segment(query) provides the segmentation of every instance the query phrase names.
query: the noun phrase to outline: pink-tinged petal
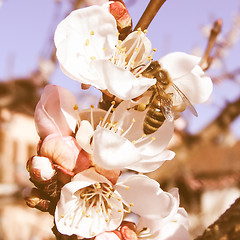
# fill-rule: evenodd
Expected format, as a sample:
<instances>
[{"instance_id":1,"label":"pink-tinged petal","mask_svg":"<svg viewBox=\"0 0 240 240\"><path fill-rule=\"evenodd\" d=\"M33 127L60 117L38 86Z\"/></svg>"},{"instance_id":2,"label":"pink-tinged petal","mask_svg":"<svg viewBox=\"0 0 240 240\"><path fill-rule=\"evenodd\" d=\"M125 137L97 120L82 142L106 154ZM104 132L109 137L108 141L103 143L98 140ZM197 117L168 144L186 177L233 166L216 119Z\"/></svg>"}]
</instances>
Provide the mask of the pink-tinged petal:
<instances>
[{"instance_id":1,"label":"pink-tinged petal","mask_svg":"<svg viewBox=\"0 0 240 240\"><path fill-rule=\"evenodd\" d=\"M91 153L92 153L92 149L90 143L92 137L94 133L94 131L91 125L88 121L84 120L82 120L80 124L80 126L76 134L76 139L78 143L86 152Z\"/></svg>"},{"instance_id":2,"label":"pink-tinged petal","mask_svg":"<svg viewBox=\"0 0 240 240\"><path fill-rule=\"evenodd\" d=\"M81 149L79 153L76 161L75 166L73 170L74 174L76 174L85 170L89 168L91 164L91 157L87 152L82 149Z\"/></svg>"},{"instance_id":3,"label":"pink-tinged petal","mask_svg":"<svg viewBox=\"0 0 240 240\"><path fill-rule=\"evenodd\" d=\"M55 33L54 39L57 50L56 54L61 66L61 67L66 75L85 84L90 84L100 89L104 89L104 86L98 78L96 73L90 65L93 59L108 59L118 41L116 33L117 31L116 22L114 18L109 12L107 6L93 6L80 9L74 11L59 24Z\"/></svg>"},{"instance_id":4,"label":"pink-tinged petal","mask_svg":"<svg viewBox=\"0 0 240 240\"><path fill-rule=\"evenodd\" d=\"M77 114L74 109L74 108L77 103L75 98L72 93L65 89L61 87L53 85L47 85L44 89L42 96L36 107L34 117L36 126L39 136L43 139L48 135L55 133L60 134L64 136L70 135L75 129L77 121Z\"/></svg>"},{"instance_id":5,"label":"pink-tinged petal","mask_svg":"<svg viewBox=\"0 0 240 240\"><path fill-rule=\"evenodd\" d=\"M120 238L113 232L103 232L96 236L94 240L121 240L121 238Z\"/></svg>"},{"instance_id":6,"label":"pink-tinged petal","mask_svg":"<svg viewBox=\"0 0 240 240\"><path fill-rule=\"evenodd\" d=\"M176 204L176 202L172 195L164 191L160 188L159 183L151 179L144 175L134 175L122 180L119 180L115 187L115 188L120 194L125 202L132 205L130 207L131 211L145 218L162 219L166 218L172 211L172 210Z\"/></svg>"},{"instance_id":7,"label":"pink-tinged petal","mask_svg":"<svg viewBox=\"0 0 240 240\"><path fill-rule=\"evenodd\" d=\"M163 57L159 60L159 62L162 68L168 72L172 80L177 78L182 77L187 74L200 62L200 58L195 56L191 55L181 52L175 52L168 54Z\"/></svg>"},{"instance_id":8,"label":"pink-tinged petal","mask_svg":"<svg viewBox=\"0 0 240 240\"><path fill-rule=\"evenodd\" d=\"M128 166L127 169L128 169L143 173L146 173L154 171L160 167L165 161L171 160L174 158L175 154L173 151L168 150L164 150L155 156L142 156L142 160Z\"/></svg>"},{"instance_id":9,"label":"pink-tinged petal","mask_svg":"<svg viewBox=\"0 0 240 240\"><path fill-rule=\"evenodd\" d=\"M196 66L190 73L181 78L174 80L174 84L178 86L178 87L186 96L192 104L199 104L204 102L208 100L212 92L213 86L211 79L211 78L207 77L199 66Z\"/></svg>"},{"instance_id":10,"label":"pink-tinged petal","mask_svg":"<svg viewBox=\"0 0 240 240\"><path fill-rule=\"evenodd\" d=\"M141 77L137 78L128 70L126 70L115 65L111 62L108 60L97 60L92 63L92 64L94 68L98 73L99 78L103 81L105 81L105 86L107 90L112 94L123 100L129 100L134 98L137 97L145 92L150 87L156 83L156 79L145 78Z\"/></svg>"},{"instance_id":11,"label":"pink-tinged petal","mask_svg":"<svg viewBox=\"0 0 240 240\"><path fill-rule=\"evenodd\" d=\"M95 132L93 140L93 156L95 163L101 167L106 169L110 169L123 168L139 160L140 158L140 154L133 144L125 138L117 134L113 131L103 128L98 127Z\"/></svg>"},{"instance_id":12,"label":"pink-tinged petal","mask_svg":"<svg viewBox=\"0 0 240 240\"><path fill-rule=\"evenodd\" d=\"M40 155L44 156L52 160L53 162L54 163L59 165L68 170L72 171L75 167L78 156L81 149L77 143L75 138L69 136L67 137L62 137L58 135L49 135L49 136L45 138L41 146L40 151Z\"/></svg>"}]
</instances>

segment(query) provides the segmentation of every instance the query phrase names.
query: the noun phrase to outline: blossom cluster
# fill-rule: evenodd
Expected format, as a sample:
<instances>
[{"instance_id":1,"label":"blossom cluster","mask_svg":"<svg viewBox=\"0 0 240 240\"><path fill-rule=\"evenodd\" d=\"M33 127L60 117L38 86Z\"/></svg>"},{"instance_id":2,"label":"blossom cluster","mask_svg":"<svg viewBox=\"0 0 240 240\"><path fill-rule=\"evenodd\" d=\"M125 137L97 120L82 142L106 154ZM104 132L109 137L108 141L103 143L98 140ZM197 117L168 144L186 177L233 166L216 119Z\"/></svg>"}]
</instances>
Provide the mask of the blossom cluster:
<instances>
[{"instance_id":1,"label":"blossom cluster","mask_svg":"<svg viewBox=\"0 0 240 240\"><path fill-rule=\"evenodd\" d=\"M30 179L36 187L25 191L25 199L28 205L50 213L54 216L55 228L54 232L58 240L64 235L74 236L78 239L113 240L162 239L189 239L187 212L179 206L178 190L174 188L168 192L162 190L158 182L144 175L157 169L166 161L174 158L175 153L167 148L175 130L173 120L187 107L196 115L193 104L198 104L207 100L212 90L212 83L199 66L200 58L180 52L170 53L157 61L153 61L154 50L144 30L131 31L131 19L122 1L115 1L99 6L95 5L74 11L59 24L55 33L56 54L62 71L69 77L82 83L84 87L93 86L102 91L103 97L100 102L104 108L93 108L79 110L77 101L72 93L62 87L54 85L46 86L35 110L35 123L40 140L38 146L37 155L28 160L27 165ZM143 127L149 108L160 113L162 120L152 117L154 121L161 122L160 126L150 133L145 133ZM163 74L167 75L168 84L163 87L158 87ZM151 107L152 100L157 101L158 107ZM156 72L153 62L160 68ZM154 124L147 121L148 125Z\"/></svg>"}]
</instances>

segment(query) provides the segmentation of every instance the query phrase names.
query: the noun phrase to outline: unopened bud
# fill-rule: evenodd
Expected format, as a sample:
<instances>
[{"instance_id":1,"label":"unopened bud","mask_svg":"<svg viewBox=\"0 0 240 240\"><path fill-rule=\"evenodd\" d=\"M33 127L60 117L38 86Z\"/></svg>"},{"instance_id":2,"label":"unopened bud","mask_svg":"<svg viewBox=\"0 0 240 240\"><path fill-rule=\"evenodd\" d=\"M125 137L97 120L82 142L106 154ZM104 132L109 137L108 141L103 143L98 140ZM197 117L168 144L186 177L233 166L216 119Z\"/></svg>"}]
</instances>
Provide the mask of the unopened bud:
<instances>
[{"instance_id":1,"label":"unopened bud","mask_svg":"<svg viewBox=\"0 0 240 240\"><path fill-rule=\"evenodd\" d=\"M31 177L32 181L39 183L43 183L52 179L56 172L52 164L51 160L45 157L37 156L33 156L27 163L27 168Z\"/></svg>"},{"instance_id":2,"label":"unopened bud","mask_svg":"<svg viewBox=\"0 0 240 240\"><path fill-rule=\"evenodd\" d=\"M114 1L114 2L110 4L110 8L109 10L110 12L114 17L117 23L117 27L120 34L119 37L120 40L124 40L129 33L131 33L132 29L132 20L129 13L126 8L126 7L122 1Z\"/></svg>"},{"instance_id":3,"label":"unopened bud","mask_svg":"<svg viewBox=\"0 0 240 240\"><path fill-rule=\"evenodd\" d=\"M38 190L39 189L33 188L25 188L23 192L23 197L27 205L32 208L36 208L40 210L45 212L49 211L50 204L50 200L43 199L42 200L41 195Z\"/></svg>"}]
</instances>

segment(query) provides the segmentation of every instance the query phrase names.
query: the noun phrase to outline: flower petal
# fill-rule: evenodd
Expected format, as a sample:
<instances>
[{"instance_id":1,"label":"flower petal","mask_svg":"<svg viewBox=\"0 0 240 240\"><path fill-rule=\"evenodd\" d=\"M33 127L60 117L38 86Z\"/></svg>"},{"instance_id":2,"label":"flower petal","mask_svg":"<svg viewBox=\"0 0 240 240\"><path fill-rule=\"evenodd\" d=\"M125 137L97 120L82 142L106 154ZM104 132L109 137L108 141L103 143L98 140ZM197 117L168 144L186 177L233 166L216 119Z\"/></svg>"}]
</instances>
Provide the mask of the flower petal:
<instances>
[{"instance_id":1,"label":"flower petal","mask_svg":"<svg viewBox=\"0 0 240 240\"><path fill-rule=\"evenodd\" d=\"M199 104L205 102L209 98L212 91L213 85L211 79L212 78L207 77L199 66L195 66L195 68L188 74L181 78L174 80L174 84L183 92L192 104Z\"/></svg>"},{"instance_id":2,"label":"flower petal","mask_svg":"<svg viewBox=\"0 0 240 240\"><path fill-rule=\"evenodd\" d=\"M90 141L94 133L94 131L91 125L88 121L84 120L82 120L79 128L75 136L78 143L86 152L91 153L92 153L92 149L90 143Z\"/></svg>"},{"instance_id":3,"label":"flower petal","mask_svg":"<svg viewBox=\"0 0 240 240\"><path fill-rule=\"evenodd\" d=\"M154 171L160 167L166 160L171 160L174 158L175 154L174 152L169 150L166 150L160 153L155 156L142 156L142 160L130 165L130 166L127 167L128 169L143 173L146 173Z\"/></svg>"},{"instance_id":4,"label":"flower petal","mask_svg":"<svg viewBox=\"0 0 240 240\"><path fill-rule=\"evenodd\" d=\"M121 181L121 177L119 180L115 187L115 188L120 194L125 202L129 204L132 202L131 211L143 217L151 218L156 219L162 219L166 217L171 213L174 206L175 206L176 202L171 194L165 192L160 188L159 183L155 181L144 175L133 175Z\"/></svg>"},{"instance_id":5,"label":"flower petal","mask_svg":"<svg viewBox=\"0 0 240 240\"><path fill-rule=\"evenodd\" d=\"M127 166L139 160L140 156L139 151L135 148L134 144L129 141L125 138L120 136L113 131L100 127L98 127L94 134L93 143L93 155L95 163L101 167L107 169L111 169L122 168Z\"/></svg>"},{"instance_id":6,"label":"flower petal","mask_svg":"<svg viewBox=\"0 0 240 240\"><path fill-rule=\"evenodd\" d=\"M191 55L181 52L174 52L169 54L168 54L163 57L159 60L159 62L162 68L168 72L172 80L183 76L187 74L200 62L200 58L195 56Z\"/></svg>"},{"instance_id":7,"label":"flower petal","mask_svg":"<svg viewBox=\"0 0 240 240\"><path fill-rule=\"evenodd\" d=\"M53 85L47 85L44 89L43 93L36 107L34 117L37 130L40 137L43 138L50 134L57 133L66 136L70 135L75 129L77 122L78 117L76 111L75 113L74 107L77 103L75 98L73 94L69 91L59 86Z\"/></svg>"},{"instance_id":8,"label":"flower petal","mask_svg":"<svg viewBox=\"0 0 240 240\"><path fill-rule=\"evenodd\" d=\"M173 122L172 122L165 120L163 124L157 131L152 134L147 135L141 143L137 144L136 145L143 156L154 156L163 151L168 145L173 135L174 127L174 126ZM150 143L146 144L151 138L152 140Z\"/></svg>"},{"instance_id":9,"label":"flower petal","mask_svg":"<svg viewBox=\"0 0 240 240\"><path fill-rule=\"evenodd\" d=\"M112 94L123 100L129 100L134 98L140 95L146 91L150 87L156 83L155 79L146 78L142 77L137 78L128 70L126 70L115 65L111 62L108 60L97 60L92 63L92 65L98 74L99 79L103 79L106 89Z\"/></svg>"},{"instance_id":10,"label":"flower petal","mask_svg":"<svg viewBox=\"0 0 240 240\"><path fill-rule=\"evenodd\" d=\"M90 64L93 59L108 59L116 45L118 40L117 37L117 31L116 22L113 16L108 12L108 6L95 6L79 9L74 11L59 24L55 33L54 39L57 50L56 54L62 69L67 76L83 83L90 84L100 89L105 89Z\"/></svg>"}]
</instances>

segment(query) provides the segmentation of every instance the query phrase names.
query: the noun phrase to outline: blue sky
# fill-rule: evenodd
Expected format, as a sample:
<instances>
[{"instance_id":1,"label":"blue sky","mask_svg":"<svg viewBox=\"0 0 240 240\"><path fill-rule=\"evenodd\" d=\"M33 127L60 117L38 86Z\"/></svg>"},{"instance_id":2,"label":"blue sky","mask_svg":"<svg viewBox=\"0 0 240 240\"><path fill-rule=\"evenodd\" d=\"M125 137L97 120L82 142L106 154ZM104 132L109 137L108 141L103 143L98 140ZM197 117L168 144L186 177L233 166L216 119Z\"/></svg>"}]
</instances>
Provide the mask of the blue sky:
<instances>
[{"instance_id":1,"label":"blue sky","mask_svg":"<svg viewBox=\"0 0 240 240\"><path fill-rule=\"evenodd\" d=\"M50 35L53 33L57 23L64 17L69 8L69 4L67 0L62 0L62 5L53 0L4 0L0 10L0 80L6 80L12 77L27 76L37 68L40 55L47 56L51 49L52 40ZM181 51L189 53L197 46L203 48L206 46L206 40L199 29L203 26L211 23L218 18L223 18L223 35L228 31L232 23L232 17L240 8L239 0L167 0L156 16L148 29L147 35L152 42L153 47L158 48L158 52L153 56L157 59L166 54L173 51ZM217 102L220 107L240 95L239 86L235 88L231 82L227 84L216 86L212 99L213 102ZM206 114L209 120L216 116L219 110L219 106L206 105L197 108L200 113L198 119L188 116L192 123L189 128L193 133L206 124ZM50 82L66 87L76 94L79 94L80 84L68 78L57 68ZM133 24L135 25L143 12L149 1L143 0L132 1L128 9L133 19ZM231 52L228 58L228 68L233 69L239 64L240 46L239 41L234 50ZM231 91L230 98L222 89ZM125 0L127 5L131 1Z\"/></svg>"}]
</instances>

